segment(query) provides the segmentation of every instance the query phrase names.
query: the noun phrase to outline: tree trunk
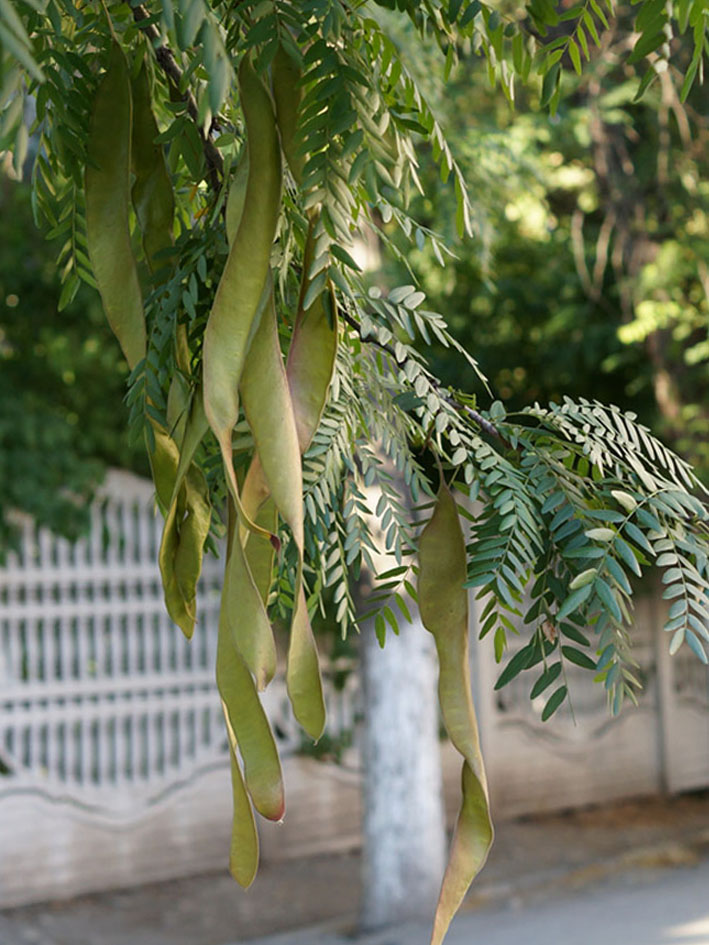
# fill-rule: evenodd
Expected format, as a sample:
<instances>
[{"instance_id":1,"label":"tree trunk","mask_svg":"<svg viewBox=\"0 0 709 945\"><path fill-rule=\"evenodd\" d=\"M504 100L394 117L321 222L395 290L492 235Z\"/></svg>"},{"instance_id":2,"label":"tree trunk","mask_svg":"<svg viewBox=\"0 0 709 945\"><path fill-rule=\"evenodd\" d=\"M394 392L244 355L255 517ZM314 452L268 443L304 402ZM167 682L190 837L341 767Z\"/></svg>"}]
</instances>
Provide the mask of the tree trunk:
<instances>
[{"instance_id":1,"label":"tree trunk","mask_svg":"<svg viewBox=\"0 0 709 945\"><path fill-rule=\"evenodd\" d=\"M363 930L372 930L403 920L432 915L440 887L445 861L445 831L436 688L437 670L433 640L417 618L413 624L402 623L399 637L389 631L383 651L379 646L372 625L362 631L362 671L365 702L365 728L363 748L364 789L363 858L363 897L360 923Z\"/></svg>"}]
</instances>

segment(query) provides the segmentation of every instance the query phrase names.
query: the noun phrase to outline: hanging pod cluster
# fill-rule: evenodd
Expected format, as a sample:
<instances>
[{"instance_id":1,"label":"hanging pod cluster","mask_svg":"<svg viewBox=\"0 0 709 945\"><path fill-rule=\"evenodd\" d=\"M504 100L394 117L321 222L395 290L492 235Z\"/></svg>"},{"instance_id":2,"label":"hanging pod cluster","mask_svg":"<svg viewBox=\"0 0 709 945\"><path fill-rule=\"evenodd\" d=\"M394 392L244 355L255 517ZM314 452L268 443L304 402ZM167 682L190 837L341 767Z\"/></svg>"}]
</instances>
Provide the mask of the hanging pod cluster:
<instances>
[{"instance_id":1,"label":"hanging pod cluster","mask_svg":"<svg viewBox=\"0 0 709 945\"><path fill-rule=\"evenodd\" d=\"M297 182L302 179L302 162L294 142L300 96L297 63L282 49L272 65L272 92L245 56L238 69L238 88L246 131L246 154L235 173L227 206L229 252L203 337L201 378L194 378L185 326L177 326L175 345L176 372L168 394L166 424L160 423L150 411L148 446L157 500L165 519L159 561L168 613L189 638L194 632L196 591L211 514L206 480L193 459L209 427L218 441L228 490L227 552L219 623L216 673L230 745L234 811L230 864L233 875L245 887L254 879L258 861L258 839L253 810L274 821L284 817L283 780L275 740L259 696L276 672L276 647L267 609L280 516L297 551L297 569L285 676L294 714L307 733L316 740L324 729L325 713L317 650L309 619L302 579L304 536L301 459L318 427L334 371L338 334L336 308L329 284L306 308L315 216L310 221L297 315L285 364L279 341L270 257L281 207L283 153ZM124 53L114 41L93 105L85 180L89 255L108 319L132 370L149 354L141 287L130 234L131 207L140 227L145 261L158 285L173 239L174 198L151 107L148 76L144 65L132 82ZM250 466L240 484L233 463L232 434L242 409L256 444Z\"/></svg>"},{"instance_id":2,"label":"hanging pod cluster","mask_svg":"<svg viewBox=\"0 0 709 945\"><path fill-rule=\"evenodd\" d=\"M422 622L434 637L439 663L438 695L444 724L450 740L463 759L462 774L462 801L435 917L431 945L441 945L449 925L474 878L484 865L493 839L493 829L490 817L487 786L470 683L468 633L469 622L467 590L463 586L467 576L466 549L455 498L442 478L433 514L421 534L419 544L418 600Z\"/></svg>"},{"instance_id":3,"label":"hanging pod cluster","mask_svg":"<svg viewBox=\"0 0 709 945\"><path fill-rule=\"evenodd\" d=\"M90 260L106 314L132 371L147 355L147 334L138 269L132 248L129 213L133 207L140 228L146 264L159 280L160 254L171 247L173 236L174 200L172 187L162 150L153 143L159 132L151 109L149 80L145 62L131 81L127 60L117 41L112 43L106 70L100 81L93 104L87 149L85 184L87 237ZM204 474L190 460L180 461L195 438L194 427L201 411L182 378L189 376L190 365L183 326L177 338L176 358L182 375L173 381L168 399L167 429L151 415L148 448L158 503L166 518L159 558L168 613L188 637L193 633L196 616L196 585L201 569L203 547L210 527L211 511Z\"/></svg>"}]
</instances>

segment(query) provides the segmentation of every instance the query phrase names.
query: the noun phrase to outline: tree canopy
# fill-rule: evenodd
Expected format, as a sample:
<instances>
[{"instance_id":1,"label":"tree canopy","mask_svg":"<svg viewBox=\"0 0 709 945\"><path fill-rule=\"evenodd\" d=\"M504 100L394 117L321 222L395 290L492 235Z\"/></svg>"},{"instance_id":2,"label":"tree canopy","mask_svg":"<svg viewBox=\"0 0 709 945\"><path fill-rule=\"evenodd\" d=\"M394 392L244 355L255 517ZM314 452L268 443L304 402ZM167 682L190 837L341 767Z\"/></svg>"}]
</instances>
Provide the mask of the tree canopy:
<instances>
[{"instance_id":1,"label":"tree canopy","mask_svg":"<svg viewBox=\"0 0 709 945\"><path fill-rule=\"evenodd\" d=\"M357 239L371 229L400 261L416 248L446 266L448 242L412 212L414 194L429 191L416 155L426 147L455 200L450 212L460 238L479 226L479 202L397 38L401 21L433 40L450 75L460 61L479 56L511 104L521 88L537 89L539 106L560 120L566 70L580 74L620 18L611 2L502 4L398 0L390 2L168 0L129 4L58 0L0 0L0 140L19 168L26 160L30 132L38 138L32 173L34 215L60 243L61 307L69 306L83 281L95 286L127 362L132 431L144 438L165 526L159 556L168 612L188 637L194 632L196 589L204 547L224 537L227 545L216 674L230 742L235 807L230 866L239 883L249 885L258 865L258 843L253 810L276 821L284 814L283 784L275 742L258 694L276 672L272 622L277 616L289 626L286 678L294 715L314 740L324 730L324 705L311 617L327 596L343 634L357 623L351 584L377 551L372 515L397 566L378 577L371 601L381 642L415 597L438 648L442 718L462 760L462 804L431 940L438 944L493 839L467 666L467 586L485 598L482 629L502 659L513 616L524 612L529 639L503 672L502 683L525 670L534 676L533 693L550 692L542 716L547 719L566 700L565 667L570 662L594 672L616 712L637 687L630 636L632 579L654 566L662 571L670 650L686 644L706 663L709 571L709 516L691 468L621 409L582 397L509 410L490 394L482 371L411 280L385 293L369 285L357 262ZM706 21L705 0L643 0L621 16L628 36L616 55L644 67L633 94L642 95L669 73L681 101L702 76ZM467 364L465 388L448 387L434 375L425 353L433 338ZM402 500L390 463L406 484L412 502ZM478 501L476 514L458 505L456 494ZM380 496L370 510L366 492L374 486Z\"/></svg>"}]
</instances>

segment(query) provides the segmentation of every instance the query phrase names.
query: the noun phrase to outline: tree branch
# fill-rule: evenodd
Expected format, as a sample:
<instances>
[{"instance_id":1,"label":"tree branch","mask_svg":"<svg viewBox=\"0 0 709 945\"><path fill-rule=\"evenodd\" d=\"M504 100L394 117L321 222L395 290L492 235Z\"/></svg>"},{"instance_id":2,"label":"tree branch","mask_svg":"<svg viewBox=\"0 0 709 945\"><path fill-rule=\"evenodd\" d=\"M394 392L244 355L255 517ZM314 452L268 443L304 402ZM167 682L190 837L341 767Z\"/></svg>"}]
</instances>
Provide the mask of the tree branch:
<instances>
[{"instance_id":1,"label":"tree branch","mask_svg":"<svg viewBox=\"0 0 709 945\"><path fill-rule=\"evenodd\" d=\"M428 380L436 390L440 397L456 410L463 411L488 435L496 439L505 446L511 445L493 423L473 408L466 405L461 404L448 394L444 390L436 378L427 371ZM339 307L339 313L343 320L356 331L361 341L367 344L372 344L387 353L398 365L399 361L393 348L389 345L374 338L363 338L360 323L349 313Z\"/></svg>"},{"instance_id":2,"label":"tree branch","mask_svg":"<svg viewBox=\"0 0 709 945\"><path fill-rule=\"evenodd\" d=\"M144 22L151 18L145 6L138 4L132 8L133 17L137 25L152 43L157 61L165 74L170 85L179 98L186 103L188 113L197 127L202 143L204 154L208 169L207 176L210 185L215 192L219 191L223 174L223 160L218 150L200 126L197 102L189 89L183 92L181 88L183 74L171 49L166 45L160 43L160 32L152 22Z\"/></svg>"}]
</instances>

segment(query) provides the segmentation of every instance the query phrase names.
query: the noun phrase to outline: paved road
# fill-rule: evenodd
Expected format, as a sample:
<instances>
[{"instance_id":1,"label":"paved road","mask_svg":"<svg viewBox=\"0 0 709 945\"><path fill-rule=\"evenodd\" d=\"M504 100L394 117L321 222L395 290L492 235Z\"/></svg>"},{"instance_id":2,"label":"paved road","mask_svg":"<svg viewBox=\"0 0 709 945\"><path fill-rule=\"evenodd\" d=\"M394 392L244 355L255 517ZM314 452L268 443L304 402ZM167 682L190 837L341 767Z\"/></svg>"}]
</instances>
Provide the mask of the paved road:
<instances>
[{"instance_id":1,"label":"paved road","mask_svg":"<svg viewBox=\"0 0 709 945\"><path fill-rule=\"evenodd\" d=\"M648 873L643 871L616 878L592 889L559 895L542 903L523 904L503 910L487 910L459 915L453 924L445 945L709 945L709 860L695 867ZM281 935L253 941L247 945L353 945L353 939L332 933L309 930L291 935ZM377 935L355 940L360 945L428 945L428 930L420 926L407 926Z\"/></svg>"}]
</instances>

